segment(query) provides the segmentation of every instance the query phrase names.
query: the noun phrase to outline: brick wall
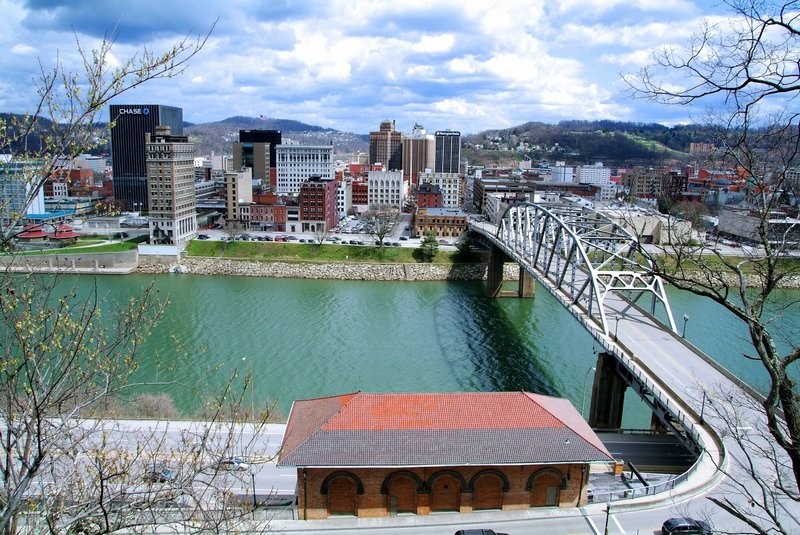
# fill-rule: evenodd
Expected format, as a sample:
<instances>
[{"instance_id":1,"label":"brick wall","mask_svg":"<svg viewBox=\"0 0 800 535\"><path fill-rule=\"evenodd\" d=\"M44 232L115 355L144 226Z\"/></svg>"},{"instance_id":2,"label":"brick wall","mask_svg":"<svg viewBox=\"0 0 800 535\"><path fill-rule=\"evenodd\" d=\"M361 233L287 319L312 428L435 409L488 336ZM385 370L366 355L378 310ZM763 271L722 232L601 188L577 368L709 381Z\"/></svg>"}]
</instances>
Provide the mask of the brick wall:
<instances>
[{"instance_id":1,"label":"brick wall","mask_svg":"<svg viewBox=\"0 0 800 535\"><path fill-rule=\"evenodd\" d=\"M510 510L541 506L575 507L586 503L585 491L586 479L582 464L544 466L540 465L447 467L400 469L298 469L298 506L300 518L317 519L339 514L350 514L361 517L378 517L401 513L428 514L435 511L451 511L464 513L482 509L497 509Z\"/></svg>"}]
</instances>

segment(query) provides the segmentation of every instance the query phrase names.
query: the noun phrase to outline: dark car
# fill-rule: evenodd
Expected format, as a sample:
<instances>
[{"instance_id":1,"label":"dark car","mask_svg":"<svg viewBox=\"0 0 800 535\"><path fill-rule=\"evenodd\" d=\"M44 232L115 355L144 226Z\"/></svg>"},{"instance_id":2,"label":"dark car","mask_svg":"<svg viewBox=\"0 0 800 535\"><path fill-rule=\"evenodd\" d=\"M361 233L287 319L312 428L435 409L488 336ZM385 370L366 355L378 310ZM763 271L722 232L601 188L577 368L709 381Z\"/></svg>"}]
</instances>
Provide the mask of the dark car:
<instances>
[{"instance_id":1,"label":"dark car","mask_svg":"<svg viewBox=\"0 0 800 535\"><path fill-rule=\"evenodd\" d=\"M669 519L662 524L662 535L678 535L689 534L710 535L713 533L709 524L703 521L687 517L677 517Z\"/></svg>"},{"instance_id":2,"label":"dark car","mask_svg":"<svg viewBox=\"0 0 800 535\"><path fill-rule=\"evenodd\" d=\"M459 530L455 532L455 535L507 535L509 534L497 532L491 529L466 529L464 530Z\"/></svg>"},{"instance_id":3,"label":"dark car","mask_svg":"<svg viewBox=\"0 0 800 535\"><path fill-rule=\"evenodd\" d=\"M177 470L161 465L156 465L144 475L144 479L146 482L155 483L173 482L177 477Z\"/></svg>"},{"instance_id":4,"label":"dark car","mask_svg":"<svg viewBox=\"0 0 800 535\"><path fill-rule=\"evenodd\" d=\"M210 239L210 236L206 234L199 234L197 238L199 240L206 240Z\"/></svg>"}]
</instances>

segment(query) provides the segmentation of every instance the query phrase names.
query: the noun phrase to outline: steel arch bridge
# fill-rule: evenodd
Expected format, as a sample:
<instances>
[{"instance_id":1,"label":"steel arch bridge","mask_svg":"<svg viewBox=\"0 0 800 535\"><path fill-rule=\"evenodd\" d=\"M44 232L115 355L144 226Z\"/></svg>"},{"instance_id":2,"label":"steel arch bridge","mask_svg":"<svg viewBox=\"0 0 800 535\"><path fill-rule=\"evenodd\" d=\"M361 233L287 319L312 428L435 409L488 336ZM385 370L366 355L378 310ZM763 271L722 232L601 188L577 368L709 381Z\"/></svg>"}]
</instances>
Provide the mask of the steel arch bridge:
<instances>
[{"instance_id":1,"label":"steel arch bridge","mask_svg":"<svg viewBox=\"0 0 800 535\"><path fill-rule=\"evenodd\" d=\"M652 297L649 312L654 314L660 304L672 331L677 332L674 320L662 280L652 272L653 261L639 246L635 237L614 221L594 210L574 205L525 203L509 208L503 216L491 241L530 273L571 304L580 308L606 335L610 337L609 312L606 302L610 295L615 294L634 302L646 296Z\"/></svg>"}]
</instances>

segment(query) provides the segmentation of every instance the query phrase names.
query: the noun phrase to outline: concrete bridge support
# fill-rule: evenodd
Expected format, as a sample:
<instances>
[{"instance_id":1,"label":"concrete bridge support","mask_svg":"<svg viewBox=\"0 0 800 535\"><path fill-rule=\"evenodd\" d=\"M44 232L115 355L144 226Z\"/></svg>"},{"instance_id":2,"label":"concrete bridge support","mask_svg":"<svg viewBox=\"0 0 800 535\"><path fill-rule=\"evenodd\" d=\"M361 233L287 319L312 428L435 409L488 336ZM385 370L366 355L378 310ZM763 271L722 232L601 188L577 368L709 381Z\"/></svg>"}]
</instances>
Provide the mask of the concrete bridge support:
<instances>
[{"instance_id":1,"label":"concrete bridge support","mask_svg":"<svg viewBox=\"0 0 800 535\"><path fill-rule=\"evenodd\" d=\"M518 287L516 291L503 290L504 274L504 267L506 263L515 262L506 253L496 246L490 247L487 271L486 293L487 297L533 297L535 292L535 282L533 276L520 266L519 268Z\"/></svg>"},{"instance_id":2,"label":"concrete bridge support","mask_svg":"<svg viewBox=\"0 0 800 535\"><path fill-rule=\"evenodd\" d=\"M598 357L592 390L592 394L588 422L593 429L621 429L625 394L628 385L626 379L621 377L617 371L617 362L615 356L609 353L601 352Z\"/></svg>"}]
</instances>

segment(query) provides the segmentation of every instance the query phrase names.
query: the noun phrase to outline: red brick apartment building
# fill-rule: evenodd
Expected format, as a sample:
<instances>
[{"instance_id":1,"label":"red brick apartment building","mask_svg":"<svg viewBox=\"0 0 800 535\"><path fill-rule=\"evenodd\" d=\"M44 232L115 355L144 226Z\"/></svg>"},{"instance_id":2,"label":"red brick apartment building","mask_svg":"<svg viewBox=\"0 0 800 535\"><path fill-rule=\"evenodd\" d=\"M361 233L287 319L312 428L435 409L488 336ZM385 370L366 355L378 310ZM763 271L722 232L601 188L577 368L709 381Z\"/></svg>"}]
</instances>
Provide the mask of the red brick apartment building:
<instances>
[{"instance_id":1,"label":"red brick apartment building","mask_svg":"<svg viewBox=\"0 0 800 535\"><path fill-rule=\"evenodd\" d=\"M317 232L331 230L338 223L337 196L338 182L334 180L323 179L319 177L312 177L301 185L299 194L300 218L303 231Z\"/></svg>"},{"instance_id":2,"label":"red brick apartment building","mask_svg":"<svg viewBox=\"0 0 800 535\"><path fill-rule=\"evenodd\" d=\"M293 402L277 466L297 467L299 518L318 519L336 515L379 517L402 513L423 515L438 512L466 512L489 509L509 510L543 506L574 507L586 504L589 463L612 462L611 454L568 400L523 392L501 392L493 393L355 393Z\"/></svg>"}]
</instances>

